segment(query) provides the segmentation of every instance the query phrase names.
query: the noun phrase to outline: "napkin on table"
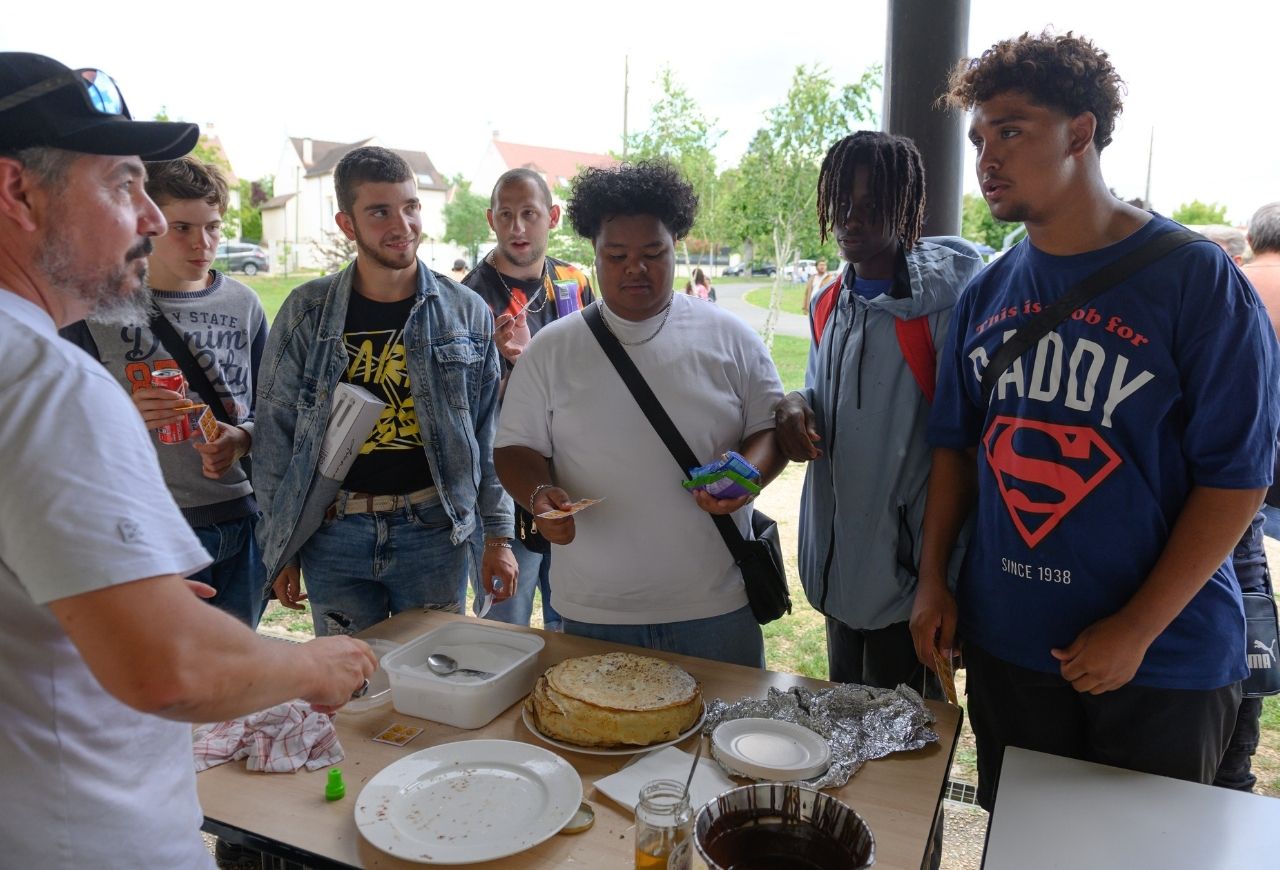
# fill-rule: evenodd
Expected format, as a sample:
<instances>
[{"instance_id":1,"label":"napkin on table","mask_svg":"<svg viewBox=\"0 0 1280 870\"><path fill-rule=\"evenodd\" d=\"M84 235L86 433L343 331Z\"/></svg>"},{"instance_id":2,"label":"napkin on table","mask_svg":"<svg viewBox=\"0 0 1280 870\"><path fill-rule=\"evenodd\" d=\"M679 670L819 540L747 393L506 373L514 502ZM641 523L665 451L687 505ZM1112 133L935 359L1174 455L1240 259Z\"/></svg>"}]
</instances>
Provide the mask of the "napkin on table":
<instances>
[{"instance_id":1,"label":"napkin on table","mask_svg":"<svg viewBox=\"0 0 1280 870\"><path fill-rule=\"evenodd\" d=\"M596 781L595 788L624 807L634 811L642 786L655 779L668 779L682 783L687 779L693 760L692 754L671 746L649 754L609 776ZM714 762L704 756L700 759L689 788L689 803L694 810L737 785L718 768Z\"/></svg>"},{"instance_id":2,"label":"napkin on table","mask_svg":"<svg viewBox=\"0 0 1280 870\"><path fill-rule=\"evenodd\" d=\"M276 772L293 772L304 766L309 770L315 770L341 762L344 755L330 716L314 712L308 703L294 700L248 716L224 722L201 725L193 730L193 747L196 772L233 760L247 758L246 768L251 771Z\"/></svg>"}]
</instances>

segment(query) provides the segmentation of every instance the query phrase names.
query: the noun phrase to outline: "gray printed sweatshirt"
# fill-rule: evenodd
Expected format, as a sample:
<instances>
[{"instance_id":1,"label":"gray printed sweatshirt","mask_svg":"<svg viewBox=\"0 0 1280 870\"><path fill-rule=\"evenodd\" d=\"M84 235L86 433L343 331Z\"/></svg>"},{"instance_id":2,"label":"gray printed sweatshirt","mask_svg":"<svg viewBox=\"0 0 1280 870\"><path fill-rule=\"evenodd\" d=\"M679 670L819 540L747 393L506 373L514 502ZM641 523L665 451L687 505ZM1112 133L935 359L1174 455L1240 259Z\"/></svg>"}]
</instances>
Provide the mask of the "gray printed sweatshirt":
<instances>
[{"instance_id":1,"label":"gray printed sweatshirt","mask_svg":"<svg viewBox=\"0 0 1280 870\"><path fill-rule=\"evenodd\" d=\"M169 318L207 374L231 419L252 434L257 372L268 329L266 317L256 291L216 270L212 284L197 292L153 291L157 307ZM212 481L201 474L201 458L191 441L174 444L161 443L152 432L166 484L190 525L198 527L240 518L258 511L250 483L240 463L234 463L221 478ZM122 326L83 320L62 330L62 335L97 358L126 390L149 384L152 371L179 367L147 324ZM188 393L194 402L201 402L198 392L188 384Z\"/></svg>"}]
</instances>

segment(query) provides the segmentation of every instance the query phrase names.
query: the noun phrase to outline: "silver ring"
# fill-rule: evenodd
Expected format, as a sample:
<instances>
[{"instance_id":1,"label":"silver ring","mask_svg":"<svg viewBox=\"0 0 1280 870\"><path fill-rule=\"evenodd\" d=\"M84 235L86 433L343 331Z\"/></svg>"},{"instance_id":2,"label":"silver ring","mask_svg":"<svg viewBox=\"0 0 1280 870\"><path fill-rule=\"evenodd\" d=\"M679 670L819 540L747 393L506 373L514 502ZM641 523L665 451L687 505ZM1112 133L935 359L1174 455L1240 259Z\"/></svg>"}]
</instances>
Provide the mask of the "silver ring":
<instances>
[{"instance_id":1,"label":"silver ring","mask_svg":"<svg viewBox=\"0 0 1280 870\"><path fill-rule=\"evenodd\" d=\"M370 682L366 677L363 681L361 686L351 694L351 699L357 699L362 697L367 693L370 686Z\"/></svg>"}]
</instances>

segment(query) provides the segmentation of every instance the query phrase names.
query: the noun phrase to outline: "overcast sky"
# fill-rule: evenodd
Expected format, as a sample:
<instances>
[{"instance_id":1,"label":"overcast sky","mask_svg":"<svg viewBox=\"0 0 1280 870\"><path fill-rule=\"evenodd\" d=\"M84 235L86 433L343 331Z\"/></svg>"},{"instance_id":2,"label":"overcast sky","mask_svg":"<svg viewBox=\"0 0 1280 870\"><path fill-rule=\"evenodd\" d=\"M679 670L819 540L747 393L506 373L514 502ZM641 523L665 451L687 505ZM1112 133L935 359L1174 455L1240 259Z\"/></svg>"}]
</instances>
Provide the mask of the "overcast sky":
<instances>
[{"instance_id":1,"label":"overcast sky","mask_svg":"<svg viewBox=\"0 0 1280 870\"><path fill-rule=\"evenodd\" d=\"M274 172L287 136L352 141L375 135L390 146L427 151L442 172L470 174L494 129L509 141L591 151L620 148L624 56L630 56L630 126L642 127L656 92L654 77L667 64L725 134L719 151L725 165L735 164L768 108L783 99L795 66L820 62L840 84L856 80L866 66L884 61L886 2L678 2L607 3L569 0L519 4L503 0L444 4L390 0L357 4L290 4L292 12L271 3L112 3L60 0L8 4L0 32L0 49L43 52L73 67L98 66L117 78L135 116L148 118L163 106L173 117L215 126L239 176L251 178ZM1104 174L1125 198L1141 195L1146 183L1148 140L1155 129L1152 200L1165 213L1194 198L1225 203L1231 220L1243 224L1257 206L1280 198L1280 114L1274 95L1280 28L1280 1L1264 0L1162 7L1108 0L971 0L969 51L976 54L999 38L1049 26L1085 34L1109 53L1130 89L1114 142L1103 155Z\"/></svg>"}]
</instances>

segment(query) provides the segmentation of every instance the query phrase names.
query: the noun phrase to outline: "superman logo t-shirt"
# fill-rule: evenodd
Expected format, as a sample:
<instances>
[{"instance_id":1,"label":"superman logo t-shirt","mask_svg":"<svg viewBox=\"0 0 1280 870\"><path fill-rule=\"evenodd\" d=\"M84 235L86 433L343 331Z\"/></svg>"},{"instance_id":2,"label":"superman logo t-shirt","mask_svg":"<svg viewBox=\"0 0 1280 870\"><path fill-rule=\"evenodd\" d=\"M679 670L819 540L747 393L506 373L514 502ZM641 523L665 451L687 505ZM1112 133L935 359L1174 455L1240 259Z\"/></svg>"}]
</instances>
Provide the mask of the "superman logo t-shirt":
<instances>
[{"instance_id":1,"label":"superman logo t-shirt","mask_svg":"<svg viewBox=\"0 0 1280 870\"><path fill-rule=\"evenodd\" d=\"M1098 251L1072 256L1051 256L1024 242L980 273L961 297L944 354L927 436L934 446L976 450L979 494L975 529L957 591L962 637L1013 664L1055 674L1060 668L1049 650L1068 646L1084 628L1120 609L1143 583L1160 555L1193 486L1240 489L1262 488L1270 482L1277 423L1277 345L1264 308L1234 264L1211 242L1186 245L1085 304L1000 375L988 407L982 407L981 379L988 359L1025 322L1084 278L1175 224L1157 215L1129 238ZM1148 651L1134 683L1167 688L1215 688L1244 677L1243 615L1230 563L1222 566Z\"/></svg>"}]
</instances>

